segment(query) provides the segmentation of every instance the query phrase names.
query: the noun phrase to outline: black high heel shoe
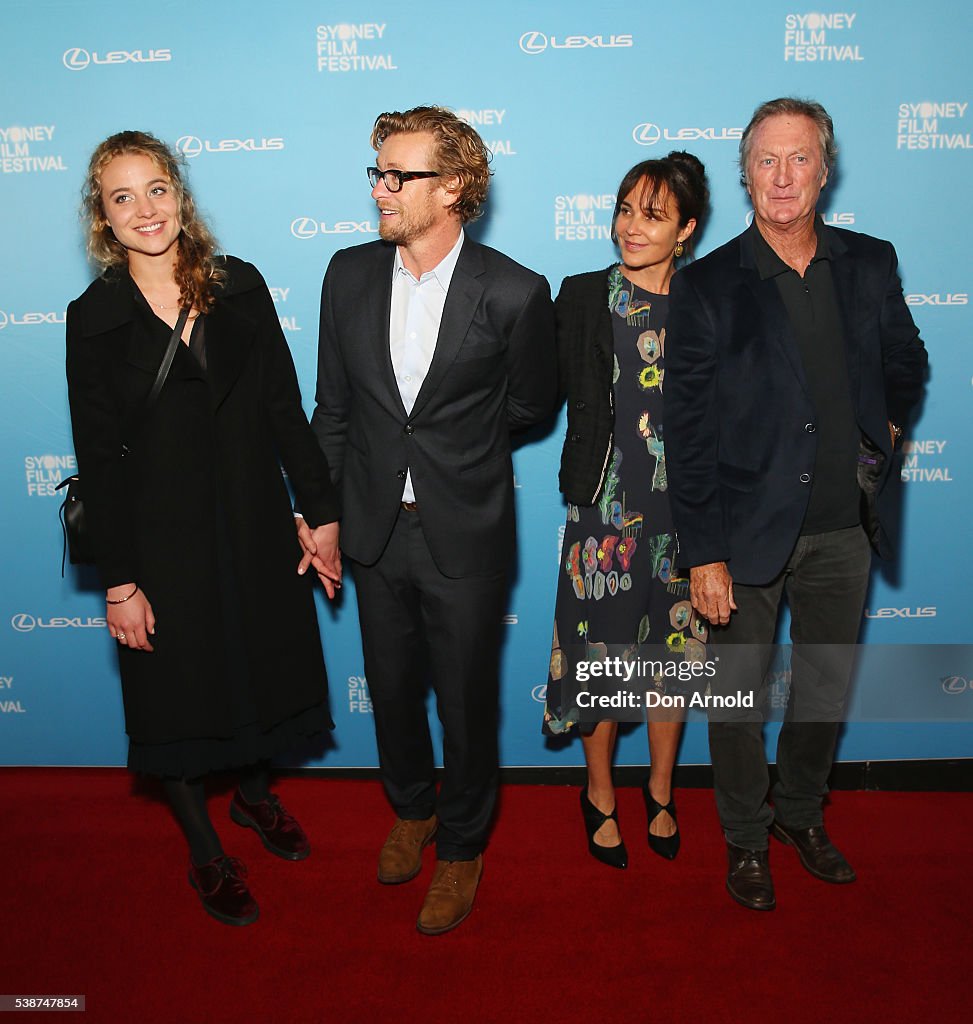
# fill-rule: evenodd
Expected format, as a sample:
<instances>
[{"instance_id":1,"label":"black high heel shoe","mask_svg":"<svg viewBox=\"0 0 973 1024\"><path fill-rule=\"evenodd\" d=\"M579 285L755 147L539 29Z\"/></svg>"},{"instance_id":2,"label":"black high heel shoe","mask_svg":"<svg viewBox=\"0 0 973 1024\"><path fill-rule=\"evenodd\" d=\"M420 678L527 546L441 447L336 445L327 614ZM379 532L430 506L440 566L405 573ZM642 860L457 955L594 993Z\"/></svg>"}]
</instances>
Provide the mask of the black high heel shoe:
<instances>
[{"instance_id":1,"label":"black high heel shoe","mask_svg":"<svg viewBox=\"0 0 973 1024\"><path fill-rule=\"evenodd\" d=\"M598 845L595 841L595 834L607 820L613 820L617 823L617 807L609 814L603 813L590 802L587 795L587 786L582 789L580 796L580 803L587 835L589 851L594 858L607 865L621 869L628 868L627 850L623 841L616 846L608 847Z\"/></svg>"},{"instance_id":2,"label":"black high heel shoe","mask_svg":"<svg viewBox=\"0 0 973 1024\"><path fill-rule=\"evenodd\" d=\"M648 845L657 854L669 860L675 859L680 847L680 837L674 800L671 796L667 805L661 805L652 796L649 789L649 782L647 778L642 784L642 791L647 813L649 830L652 823L659 814L664 812L668 813L676 824L677 831L670 836L658 836L648 830Z\"/></svg>"}]
</instances>

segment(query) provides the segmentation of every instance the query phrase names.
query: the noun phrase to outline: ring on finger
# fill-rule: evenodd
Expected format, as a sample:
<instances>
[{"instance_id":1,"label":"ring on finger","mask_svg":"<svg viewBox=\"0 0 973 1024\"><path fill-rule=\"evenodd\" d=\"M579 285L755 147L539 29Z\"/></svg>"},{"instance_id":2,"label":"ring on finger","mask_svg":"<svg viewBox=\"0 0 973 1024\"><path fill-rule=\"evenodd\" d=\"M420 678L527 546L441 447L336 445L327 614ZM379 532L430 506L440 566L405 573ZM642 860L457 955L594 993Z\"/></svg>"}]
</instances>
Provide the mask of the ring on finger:
<instances>
[{"instance_id":1,"label":"ring on finger","mask_svg":"<svg viewBox=\"0 0 973 1024\"><path fill-rule=\"evenodd\" d=\"M125 642L126 638L125 634L121 632L116 633L116 638L118 641Z\"/></svg>"}]
</instances>

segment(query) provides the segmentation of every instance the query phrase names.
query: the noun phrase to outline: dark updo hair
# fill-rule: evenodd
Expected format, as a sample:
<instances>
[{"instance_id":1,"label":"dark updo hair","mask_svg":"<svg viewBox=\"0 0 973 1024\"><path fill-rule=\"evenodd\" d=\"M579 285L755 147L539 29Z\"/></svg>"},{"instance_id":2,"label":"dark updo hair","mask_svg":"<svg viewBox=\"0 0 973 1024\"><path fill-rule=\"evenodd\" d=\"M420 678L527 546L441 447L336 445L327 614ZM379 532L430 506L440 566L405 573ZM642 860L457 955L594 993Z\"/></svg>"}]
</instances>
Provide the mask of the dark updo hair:
<instances>
[{"instance_id":1,"label":"dark updo hair","mask_svg":"<svg viewBox=\"0 0 973 1024\"><path fill-rule=\"evenodd\" d=\"M623 178L619 186L612 220L611 235L612 241L617 243L615 225L621 205L629 194L644 178L648 183L641 196L642 209L645 214L659 205L660 196L665 193L671 195L678 212L679 225L683 226L695 218L697 231L707 215L709 204L709 189L703 163L693 154L683 151L673 151L663 158L644 161L631 168ZM684 243L688 252L691 247L692 240L692 236Z\"/></svg>"}]
</instances>

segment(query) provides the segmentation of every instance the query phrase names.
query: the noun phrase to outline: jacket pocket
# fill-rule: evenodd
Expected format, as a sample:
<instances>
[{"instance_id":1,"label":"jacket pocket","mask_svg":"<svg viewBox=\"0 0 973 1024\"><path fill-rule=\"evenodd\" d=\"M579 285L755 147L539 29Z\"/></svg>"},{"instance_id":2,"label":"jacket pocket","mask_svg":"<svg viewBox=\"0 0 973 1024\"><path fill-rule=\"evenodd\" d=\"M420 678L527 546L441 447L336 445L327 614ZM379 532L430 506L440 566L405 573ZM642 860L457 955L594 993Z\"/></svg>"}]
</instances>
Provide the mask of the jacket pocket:
<instances>
[{"instance_id":1,"label":"jacket pocket","mask_svg":"<svg viewBox=\"0 0 973 1024\"><path fill-rule=\"evenodd\" d=\"M886 456L864 433L860 439L858 456L857 479L862 493L860 509L862 525L873 548L878 550L881 528L877 512L877 493L884 477Z\"/></svg>"}]
</instances>

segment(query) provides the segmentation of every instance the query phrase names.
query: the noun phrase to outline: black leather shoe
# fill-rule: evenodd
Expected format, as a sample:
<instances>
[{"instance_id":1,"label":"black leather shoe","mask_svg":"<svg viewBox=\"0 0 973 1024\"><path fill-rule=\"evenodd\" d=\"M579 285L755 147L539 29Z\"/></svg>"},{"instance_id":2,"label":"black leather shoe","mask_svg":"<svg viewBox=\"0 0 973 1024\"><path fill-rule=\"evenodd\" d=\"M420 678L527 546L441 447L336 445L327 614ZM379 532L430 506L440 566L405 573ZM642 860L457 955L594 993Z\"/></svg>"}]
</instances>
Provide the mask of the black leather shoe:
<instances>
[{"instance_id":1,"label":"black leather shoe","mask_svg":"<svg viewBox=\"0 0 973 1024\"><path fill-rule=\"evenodd\" d=\"M769 868L767 850L754 850L746 849L727 843L729 866L726 884L727 891L734 900L743 906L754 910L767 911L775 909L776 903L773 884Z\"/></svg>"},{"instance_id":2,"label":"black leather shoe","mask_svg":"<svg viewBox=\"0 0 973 1024\"><path fill-rule=\"evenodd\" d=\"M595 841L595 834L607 820L613 820L617 823L617 806L610 814L604 814L589 801L587 794L587 786L581 790L580 800L588 841L588 846L590 854L604 864L621 869L628 868L627 852L624 842L612 847L598 845Z\"/></svg>"},{"instance_id":3,"label":"black leather shoe","mask_svg":"<svg viewBox=\"0 0 973 1024\"><path fill-rule=\"evenodd\" d=\"M813 876L823 881L835 884L846 884L856 880L856 874L840 851L831 842L822 824L803 829L790 829L775 820L771 828L772 833L779 841L795 848L802 864Z\"/></svg>"},{"instance_id":4,"label":"black leather shoe","mask_svg":"<svg viewBox=\"0 0 973 1024\"><path fill-rule=\"evenodd\" d=\"M661 805L652 797L649 788L649 780L645 779L642 786L642 791L647 813L649 830L647 835L649 847L657 854L672 861L676 856L680 847L680 834L678 830L674 800L671 796L667 805ZM677 831L670 836L661 836L651 833L651 823L663 812L668 813L677 825Z\"/></svg>"}]
</instances>

